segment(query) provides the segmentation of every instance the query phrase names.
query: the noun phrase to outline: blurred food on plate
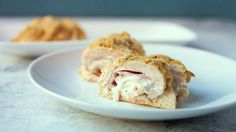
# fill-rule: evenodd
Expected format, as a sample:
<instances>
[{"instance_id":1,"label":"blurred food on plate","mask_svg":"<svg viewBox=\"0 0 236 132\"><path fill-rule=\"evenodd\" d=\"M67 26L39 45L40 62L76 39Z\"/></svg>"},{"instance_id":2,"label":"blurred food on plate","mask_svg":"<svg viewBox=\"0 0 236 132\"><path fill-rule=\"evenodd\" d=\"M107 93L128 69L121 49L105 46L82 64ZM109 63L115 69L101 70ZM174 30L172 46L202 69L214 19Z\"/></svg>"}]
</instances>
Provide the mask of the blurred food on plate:
<instances>
[{"instance_id":1,"label":"blurred food on plate","mask_svg":"<svg viewBox=\"0 0 236 132\"><path fill-rule=\"evenodd\" d=\"M50 16L46 16L41 18L36 18L32 20L32 22L27 25L25 29L12 39L13 42L25 42L44 41L53 41L72 40L76 40L85 39L86 37L86 35L82 28L75 22L72 20L68 18L58 18Z\"/></svg>"}]
</instances>

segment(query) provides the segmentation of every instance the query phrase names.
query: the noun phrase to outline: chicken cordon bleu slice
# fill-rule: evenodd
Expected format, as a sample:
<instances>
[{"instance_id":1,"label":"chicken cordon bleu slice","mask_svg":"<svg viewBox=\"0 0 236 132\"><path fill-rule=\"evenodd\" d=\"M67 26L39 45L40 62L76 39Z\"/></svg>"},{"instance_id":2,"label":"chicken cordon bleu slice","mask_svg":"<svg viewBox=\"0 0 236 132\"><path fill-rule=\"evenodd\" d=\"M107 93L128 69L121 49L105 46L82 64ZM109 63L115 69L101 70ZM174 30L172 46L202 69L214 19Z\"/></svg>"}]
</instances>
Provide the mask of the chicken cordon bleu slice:
<instances>
[{"instance_id":1,"label":"chicken cordon bleu slice","mask_svg":"<svg viewBox=\"0 0 236 132\"><path fill-rule=\"evenodd\" d=\"M106 98L111 100L128 102L136 104L145 105L165 109L175 109L178 101L178 98L184 96L185 98L188 94L187 83L193 75L190 71L187 70L183 64L176 60L170 58L166 56L159 55L155 55L148 57L129 55L122 57L110 62L103 70L101 76L99 80L99 95ZM173 67L171 66L173 62Z\"/></svg>"},{"instance_id":2,"label":"chicken cordon bleu slice","mask_svg":"<svg viewBox=\"0 0 236 132\"><path fill-rule=\"evenodd\" d=\"M83 51L82 56L82 65L80 69L80 74L83 79L88 81L95 82L97 81L101 73L101 69L110 61L116 58L121 57L127 54L144 55L145 53L140 43L133 38L128 34L128 33L124 32L120 34L113 34L109 36L102 38L98 39L93 42Z\"/></svg>"},{"instance_id":3,"label":"chicken cordon bleu slice","mask_svg":"<svg viewBox=\"0 0 236 132\"><path fill-rule=\"evenodd\" d=\"M194 75L191 71L188 71L183 63L177 60L176 60L164 55L151 55L147 57L152 59L157 60L165 64L167 67L171 72L173 77L172 84L172 85L175 89L176 94L178 99L179 100L183 98L188 96L189 95L189 91L187 87L187 83L191 81L191 77L195 76Z\"/></svg>"}]
</instances>

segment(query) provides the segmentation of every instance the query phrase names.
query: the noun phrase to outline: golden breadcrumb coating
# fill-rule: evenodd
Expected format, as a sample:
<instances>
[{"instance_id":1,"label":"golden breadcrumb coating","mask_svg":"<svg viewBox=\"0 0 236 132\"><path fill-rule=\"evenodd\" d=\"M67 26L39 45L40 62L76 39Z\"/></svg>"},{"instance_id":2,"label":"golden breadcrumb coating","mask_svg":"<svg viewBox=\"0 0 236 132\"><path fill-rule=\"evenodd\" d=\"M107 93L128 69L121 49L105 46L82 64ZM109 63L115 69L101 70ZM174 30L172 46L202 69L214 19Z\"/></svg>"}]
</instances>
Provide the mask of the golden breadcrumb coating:
<instances>
[{"instance_id":1,"label":"golden breadcrumb coating","mask_svg":"<svg viewBox=\"0 0 236 132\"><path fill-rule=\"evenodd\" d=\"M85 39L86 37L85 33L84 32L78 24L67 18L59 19L55 18L51 16L45 16L47 17L37 18L32 20L32 21L25 29L12 39L12 41L17 42L25 42L30 41L28 42L37 41L53 41L70 40Z\"/></svg>"},{"instance_id":2,"label":"golden breadcrumb coating","mask_svg":"<svg viewBox=\"0 0 236 132\"><path fill-rule=\"evenodd\" d=\"M188 96L189 95L189 91L186 84L191 81L191 77L192 77L196 76L190 71L188 71L183 63L177 60L171 58L165 55L151 55L147 57L160 61L166 64L167 67L171 70L173 75L173 79L172 84L175 88L174 90L175 90L178 100L183 99L183 98Z\"/></svg>"},{"instance_id":3,"label":"golden breadcrumb coating","mask_svg":"<svg viewBox=\"0 0 236 132\"><path fill-rule=\"evenodd\" d=\"M171 65L176 65L180 66L183 71L184 72L181 72L187 81L188 82L190 81L192 76L195 76L192 72L187 70L183 63L177 60L171 58L165 55L161 55L160 54L156 55L151 55L147 57L150 58L154 58L152 59L157 60L165 63Z\"/></svg>"},{"instance_id":4,"label":"golden breadcrumb coating","mask_svg":"<svg viewBox=\"0 0 236 132\"><path fill-rule=\"evenodd\" d=\"M145 52L142 46L138 41L133 38L131 38L130 34L126 32L124 32L120 34L112 34L103 38L98 39L93 42L88 48L103 47L110 48L123 51L129 53L131 53L139 55L144 55L145 53Z\"/></svg>"}]
</instances>

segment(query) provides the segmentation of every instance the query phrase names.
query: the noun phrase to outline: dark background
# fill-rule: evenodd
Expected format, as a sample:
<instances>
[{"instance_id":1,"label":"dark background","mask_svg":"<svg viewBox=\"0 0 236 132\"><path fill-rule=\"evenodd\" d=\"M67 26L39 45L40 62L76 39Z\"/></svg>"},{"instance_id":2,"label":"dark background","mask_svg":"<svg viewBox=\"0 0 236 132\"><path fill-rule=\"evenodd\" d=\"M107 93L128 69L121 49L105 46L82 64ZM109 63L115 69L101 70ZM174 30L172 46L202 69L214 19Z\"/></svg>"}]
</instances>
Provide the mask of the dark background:
<instances>
[{"instance_id":1,"label":"dark background","mask_svg":"<svg viewBox=\"0 0 236 132\"><path fill-rule=\"evenodd\" d=\"M75 16L167 16L190 17L218 17L231 18L236 19L236 0L0 0L0 16L37 16L42 15Z\"/></svg>"}]
</instances>

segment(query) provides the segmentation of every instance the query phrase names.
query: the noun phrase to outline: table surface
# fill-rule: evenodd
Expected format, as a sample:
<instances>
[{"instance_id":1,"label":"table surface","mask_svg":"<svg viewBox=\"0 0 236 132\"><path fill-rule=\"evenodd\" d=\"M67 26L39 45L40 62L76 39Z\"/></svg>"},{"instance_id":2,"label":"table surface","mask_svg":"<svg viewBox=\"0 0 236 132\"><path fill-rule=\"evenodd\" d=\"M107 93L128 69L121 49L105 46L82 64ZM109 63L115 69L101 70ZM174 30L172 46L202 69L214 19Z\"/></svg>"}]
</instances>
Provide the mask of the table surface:
<instances>
[{"instance_id":1,"label":"table surface","mask_svg":"<svg viewBox=\"0 0 236 132\"><path fill-rule=\"evenodd\" d=\"M15 56L0 53L0 131L6 132L9 131L51 131L49 132L58 131L182 131L220 131L218 132L227 131L236 131L236 106L223 110L219 112L200 117L180 120L152 122L134 121L114 119L93 114L82 111L66 105L38 90L29 80L27 76L27 67L33 59L27 58L22 58ZM189 44L187 46L211 51L228 57L232 59L236 60L236 22L234 21L222 19L199 19L177 18L147 18L151 21L157 21L162 20L176 23L188 27L197 33L198 37L197 41Z\"/></svg>"}]
</instances>

